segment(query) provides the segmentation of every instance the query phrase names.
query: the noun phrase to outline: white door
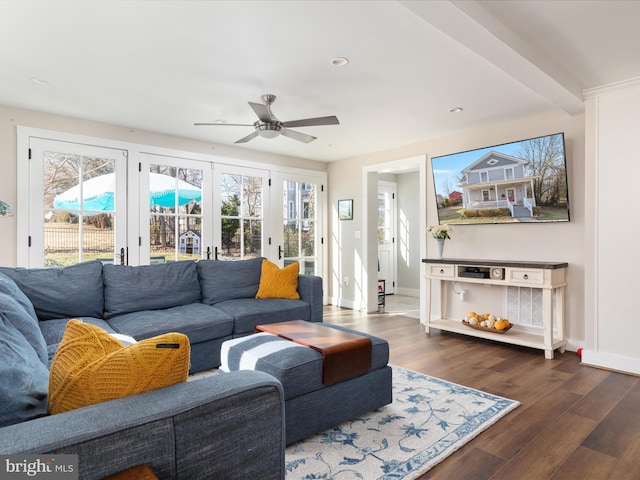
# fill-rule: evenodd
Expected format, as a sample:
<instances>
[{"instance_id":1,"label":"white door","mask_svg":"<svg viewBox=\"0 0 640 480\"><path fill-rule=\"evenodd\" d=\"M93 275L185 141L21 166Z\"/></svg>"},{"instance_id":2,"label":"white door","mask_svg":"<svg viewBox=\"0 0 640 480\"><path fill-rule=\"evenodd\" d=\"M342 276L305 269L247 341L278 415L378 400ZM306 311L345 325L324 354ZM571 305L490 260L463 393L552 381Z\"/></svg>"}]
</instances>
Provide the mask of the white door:
<instances>
[{"instance_id":1,"label":"white door","mask_svg":"<svg viewBox=\"0 0 640 480\"><path fill-rule=\"evenodd\" d=\"M127 251L127 226L126 181L127 151L90 145L30 137L29 142L30 155L28 208L29 214L28 230L29 244L27 256L29 267L54 266L64 266L97 259L111 263L125 261L119 253Z\"/></svg>"},{"instance_id":2,"label":"white door","mask_svg":"<svg viewBox=\"0 0 640 480\"><path fill-rule=\"evenodd\" d=\"M213 204L215 221L214 225L213 258L221 260L230 260L254 258L269 255L264 251L268 236L269 218L269 197L268 193L269 179L269 171L260 169L239 167L222 164L215 164L214 179Z\"/></svg>"},{"instance_id":3,"label":"white door","mask_svg":"<svg viewBox=\"0 0 640 480\"><path fill-rule=\"evenodd\" d=\"M324 177L284 172L279 172L277 177L274 204L279 201L281 206L278 218L273 221L280 226L273 237L272 250L277 262L281 266L285 266L297 261L300 262L300 273L322 276L324 268L324 249L323 234L324 228L323 215L325 202Z\"/></svg>"},{"instance_id":4,"label":"white door","mask_svg":"<svg viewBox=\"0 0 640 480\"><path fill-rule=\"evenodd\" d=\"M397 185L391 182L379 181L378 188L378 279L385 279L385 294L391 294L395 293L396 276L396 244L395 240L396 236L396 197Z\"/></svg>"}]
</instances>

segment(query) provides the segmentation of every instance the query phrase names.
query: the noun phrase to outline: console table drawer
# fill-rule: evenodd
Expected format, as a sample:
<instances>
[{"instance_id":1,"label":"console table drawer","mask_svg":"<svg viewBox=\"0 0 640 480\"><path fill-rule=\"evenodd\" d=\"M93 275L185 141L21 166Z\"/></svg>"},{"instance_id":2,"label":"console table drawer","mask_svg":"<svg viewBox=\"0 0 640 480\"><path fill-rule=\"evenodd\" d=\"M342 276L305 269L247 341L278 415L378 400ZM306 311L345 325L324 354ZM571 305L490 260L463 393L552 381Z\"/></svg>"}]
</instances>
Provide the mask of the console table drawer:
<instances>
[{"instance_id":1,"label":"console table drawer","mask_svg":"<svg viewBox=\"0 0 640 480\"><path fill-rule=\"evenodd\" d=\"M529 284L536 285L540 285L544 284L544 271L536 269L508 269L508 280L509 282Z\"/></svg>"},{"instance_id":2,"label":"console table drawer","mask_svg":"<svg viewBox=\"0 0 640 480\"><path fill-rule=\"evenodd\" d=\"M429 265L428 272L428 276L442 278L454 278L455 274L455 267L452 265Z\"/></svg>"}]
</instances>

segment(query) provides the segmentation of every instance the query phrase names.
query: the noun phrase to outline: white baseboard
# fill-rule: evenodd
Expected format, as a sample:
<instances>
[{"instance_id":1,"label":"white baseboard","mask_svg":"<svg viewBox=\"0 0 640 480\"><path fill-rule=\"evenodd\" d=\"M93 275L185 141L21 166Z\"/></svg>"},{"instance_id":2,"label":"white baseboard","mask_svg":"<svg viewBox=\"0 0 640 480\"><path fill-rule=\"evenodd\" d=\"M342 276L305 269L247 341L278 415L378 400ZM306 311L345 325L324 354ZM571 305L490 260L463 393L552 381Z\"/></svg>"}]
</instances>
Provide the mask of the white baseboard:
<instances>
[{"instance_id":1,"label":"white baseboard","mask_svg":"<svg viewBox=\"0 0 640 480\"><path fill-rule=\"evenodd\" d=\"M338 307L345 308L353 309L355 310L359 308L355 306L355 302L351 300L347 299L332 297L331 297L329 301L330 304Z\"/></svg>"},{"instance_id":2,"label":"white baseboard","mask_svg":"<svg viewBox=\"0 0 640 480\"><path fill-rule=\"evenodd\" d=\"M640 359L627 357L594 351L592 350L582 350L582 364L603 368L610 370L637 375L640 375Z\"/></svg>"},{"instance_id":3,"label":"white baseboard","mask_svg":"<svg viewBox=\"0 0 640 480\"><path fill-rule=\"evenodd\" d=\"M584 341L575 340L570 338L566 338L566 350L572 352L576 352L581 348L585 349L584 348Z\"/></svg>"},{"instance_id":4,"label":"white baseboard","mask_svg":"<svg viewBox=\"0 0 640 480\"><path fill-rule=\"evenodd\" d=\"M418 289L413 289L397 287L395 293L399 295L403 295L420 298L420 290Z\"/></svg>"}]
</instances>

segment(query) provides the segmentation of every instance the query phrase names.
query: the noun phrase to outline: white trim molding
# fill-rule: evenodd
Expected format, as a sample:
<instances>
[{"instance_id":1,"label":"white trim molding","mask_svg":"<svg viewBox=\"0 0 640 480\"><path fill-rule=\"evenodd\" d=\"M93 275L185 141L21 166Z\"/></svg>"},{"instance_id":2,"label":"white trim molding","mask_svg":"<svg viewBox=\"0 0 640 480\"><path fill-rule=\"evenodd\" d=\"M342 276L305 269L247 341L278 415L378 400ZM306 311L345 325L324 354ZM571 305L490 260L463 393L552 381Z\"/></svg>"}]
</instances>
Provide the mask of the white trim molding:
<instances>
[{"instance_id":1,"label":"white trim molding","mask_svg":"<svg viewBox=\"0 0 640 480\"><path fill-rule=\"evenodd\" d=\"M591 350L582 350L582 364L599 368L602 368L619 372L640 375L640 359L606 353L598 352Z\"/></svg>"},{"instance_id":2,"label":"white trim molding","mask_svg":"<svg viewBox=\"0 0 640 480\"><path fill-rule=\"evenodd\" d=\"M635 87L640 85L640 77L633 78L609 84L591 88L589 89L583 90L583 96L585 99L590 97L594 97L599 95L613 92Z\"/></svg>"}]
</instances>

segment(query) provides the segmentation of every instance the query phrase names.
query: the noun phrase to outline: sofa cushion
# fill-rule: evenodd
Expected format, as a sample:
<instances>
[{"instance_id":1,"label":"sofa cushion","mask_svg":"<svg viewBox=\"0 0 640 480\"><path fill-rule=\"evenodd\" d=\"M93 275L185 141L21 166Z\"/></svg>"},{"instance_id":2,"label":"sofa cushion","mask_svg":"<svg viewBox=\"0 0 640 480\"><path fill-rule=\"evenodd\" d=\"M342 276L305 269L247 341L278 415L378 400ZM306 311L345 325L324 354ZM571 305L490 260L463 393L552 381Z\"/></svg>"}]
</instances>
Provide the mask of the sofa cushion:
<instances>
[{"instance_id":1,"label":"sofa cushion","mask_svg":"<svg viewBox=\"0 0 640 480\"><path fill-rule=\"evenodd\" d=\"M14 325L9 321L4 313L0 311L0 380L0 427L22 422L48 414L47 403L47 396L49 372L30 343Z\"/></svg>"},{"instance_id":2,"label":"sofa cushion","mask_svg":"<svg viewBox=\"0 0 640 480\"><path fill-rule=\"evenodd\" d=\"M0 267L0 272L12 278L32 303L39 320L75 317L102 317L104 308L104 299L102 273L102 263L98 261L92 261L61 268L18 268Z\"/></svg>"},{"instance_id":3,"label":"sofa cushion","mask_svg":"<svg viewBox=\"0 0 640 480\"><path fill-rule=\"evenodd\" d=\"M14 326L31 345L41 362L46 366L48 362L47 347L44 338L39 328L38 320L28 313L19 301L6 293L0 292L0 310L4 315L6 320Z\"/></svg>"},{"instance_id":4,"label":"sofa cushion","mask_svg":"<svg viewBox=\"0 0 640 480\"><path fill-rule=\"evenodd\" d=\"M124 347L120 342L98 327L72 319L68 324L62 341L51 365L49 385L49 412L55 414L114 399L150 391L186 381L188 375L190 346L186 336L178 333L170 333L149 339Z\"/></svg>"},{"instance_id":5,"label":"sofa cushion","mask_svg":"<svg viewBox=\"0 0 640 480\"><path fill-rule=\"evenodd\" d=\"M198 343L231 335L233 330L233 318L217 308L198 303L191 304L162 310L150 310L121 315L111 318L107 321L117 332L127 334L139 340L173 331L187 335L191 343Z\"/></svg>"},{"instance_id":6,"label":"sofa cushion","mask_svg":"<svg viewBox=\"0 0 640 480\"><path fill-rule=\"evenodd\" d=\"M263 258L261 269L261 275L258 292L256 294L256 298L271 298L300 299L297 289L298 285L299 262L294 262L281 269L275 263Z\"/></svg>"},{"instance_id":7,"label":"sofa cushion","mask_svg":"<svg viewBox=\"0 0 640 480\"><path fill-rule=\"evenodd\" d=\"M233 317L234 323L234 327L233 336L239 336L249 334L254 332L255 325L266 324L290 320L310 320L310 307L308 303L300 300L276 299L254 299L242 299L230 300L216 304L215 308L219 309Z\"/></svg>"},{"instance_id":8,"label":"sofa cushion","mask_svg":"<svg viewBox=\"0 0 640 480\"><path fill-rule=\"evenodd\" d=\"M202 260L197 263L202 289L202 302L208 305L214 305L222 301L244 298L254 298L259 288L263 258L259 257L254 259L230 261L212 260Z\"/></svg>"},{"instance_id":9,"label":"sofa cushion","mask_svg":"<svg viewBox=\"0 0 640 480\"><path fill-rule=\"evenodd\" d=\"M162 264L143 266L105 265L103 272L104 278L105 318L111 318L117 315L147 310L157 310L199 302L201 297L200 285L196 263L192 261L182 261Z\"/></svg>"}]
</instances>

